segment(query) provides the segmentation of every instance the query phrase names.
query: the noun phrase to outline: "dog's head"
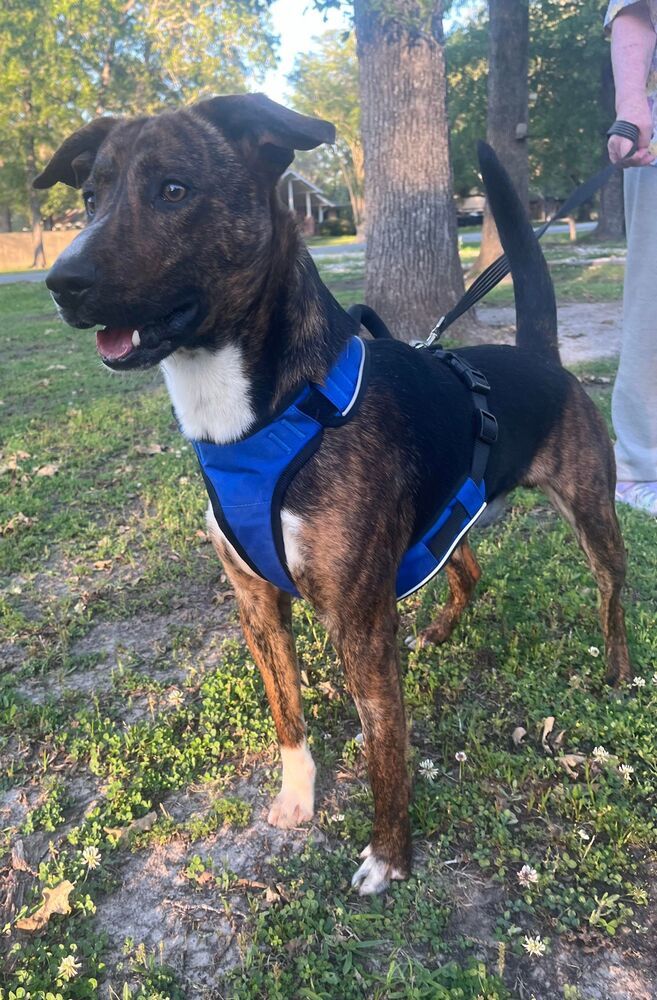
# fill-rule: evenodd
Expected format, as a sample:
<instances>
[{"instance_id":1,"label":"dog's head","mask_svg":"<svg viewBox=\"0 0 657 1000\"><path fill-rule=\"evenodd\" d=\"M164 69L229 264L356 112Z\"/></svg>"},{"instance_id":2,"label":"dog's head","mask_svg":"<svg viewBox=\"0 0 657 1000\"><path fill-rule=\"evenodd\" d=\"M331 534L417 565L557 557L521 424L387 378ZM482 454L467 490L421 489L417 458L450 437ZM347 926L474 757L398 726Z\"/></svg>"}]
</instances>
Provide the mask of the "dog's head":
<instances>
[{"instance_id":1,"label":"dog's head","mask_svg":"<svg viewBox=\"0 0 657 1000\"><path fill-rule=\"evenodd\" d=\"M117 370L150 366L180 347L210 346L245 313L269 263L273 221L271 196L278 179L294 157L294 152L335 140L333 125L286 109L260 94L214 97L182 110L136 119L99 118L69 136L34 183L35 188L48 188L58 182L81 188L89 221L85 229L60 256L45 279L63 318L75 328L105 327L97 333L97 347L104 363Z\"/></svg>"}]
</instances>

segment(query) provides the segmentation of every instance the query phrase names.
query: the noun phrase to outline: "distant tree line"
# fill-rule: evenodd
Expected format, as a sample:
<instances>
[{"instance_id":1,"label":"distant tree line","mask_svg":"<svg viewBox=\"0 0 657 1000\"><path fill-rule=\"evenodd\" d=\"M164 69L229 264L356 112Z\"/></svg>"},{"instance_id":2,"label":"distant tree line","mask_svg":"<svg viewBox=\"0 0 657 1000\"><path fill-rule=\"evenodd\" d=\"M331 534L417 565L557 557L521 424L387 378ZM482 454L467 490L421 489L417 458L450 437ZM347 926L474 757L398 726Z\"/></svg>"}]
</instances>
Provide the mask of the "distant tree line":
<instances>
[{"instance_id":1,"label":"distant tree line","mask_svg":"<svg viewBox=\"0 0 657 1000\"><path fill-rule=\"evenodd\" d=\"M94 115L151 113L190 102L206 94L245 90L249 79L260 77L275 58L275 39L271 31L267 3L260 0L84 0L4 0L0 7L0 224L10 225L13 213L28 217L34 235L35 265L44 262L40 236L41 217L60 213L79 199L58 184L44 199L31 190L31 182L58 140Z\"/></svg>"},{"instance_id":2,"label":"distant tree line","mask_svg":"<svg viewBox=\"0 0 657 1000\"><path fill-rule=\"evenodd\" d=\"M332 120L339 128L336 146L303 156L302 164L314 181L348 198L357 226L367 225L366 296L404 337L422 336L464 290L458 253L453 195L479 186L474 141L487 133L500 151L524 197L530 192L559 198L596 168L604 154L604 132L614 114L608 48L602 33L603 0L355 0L313 0L318 9L346 6L352 13L355 32L328 32L311 53L299 57L290 79L292 106ZM77 202L75 194L57 187L38 199L30 182L60 137L97 113L150 113L192 101L207 93L241 91L255 84L277 57L267 0L86 0L5 0L0 9L0 227L18 213L28 218L34 233L34 264L44 262L40 236L42 217L57 216ZM623 225L617 188L615 197L602 197L610 232ZM481 249L496 253L494 230Z\"/></svg>"}]
</instances>

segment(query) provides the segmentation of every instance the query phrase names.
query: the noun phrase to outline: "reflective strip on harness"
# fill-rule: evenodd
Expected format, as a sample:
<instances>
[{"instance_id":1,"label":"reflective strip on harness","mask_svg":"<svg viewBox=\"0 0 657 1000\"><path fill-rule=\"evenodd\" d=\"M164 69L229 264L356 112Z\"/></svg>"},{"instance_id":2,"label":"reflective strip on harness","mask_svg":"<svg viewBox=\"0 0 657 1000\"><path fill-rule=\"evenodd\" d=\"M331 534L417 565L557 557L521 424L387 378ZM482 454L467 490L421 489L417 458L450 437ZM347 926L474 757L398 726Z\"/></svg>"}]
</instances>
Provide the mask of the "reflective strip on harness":
<instances>
[{"instance_id":1,"label":"reflective strip on harness","mask_svg":"<svg viewBox=\"0 0 657 1000\"><path fill-rule=\"evenodd\" d=\"M463 536L482 514L486 506L484 483L479 488L469 477L455 496L444 509L438 518L420 540L407 551L401 563L396 580L396 591L398 600L406 597L418 590L439 572Z\"/></svg>"}]
</instances>

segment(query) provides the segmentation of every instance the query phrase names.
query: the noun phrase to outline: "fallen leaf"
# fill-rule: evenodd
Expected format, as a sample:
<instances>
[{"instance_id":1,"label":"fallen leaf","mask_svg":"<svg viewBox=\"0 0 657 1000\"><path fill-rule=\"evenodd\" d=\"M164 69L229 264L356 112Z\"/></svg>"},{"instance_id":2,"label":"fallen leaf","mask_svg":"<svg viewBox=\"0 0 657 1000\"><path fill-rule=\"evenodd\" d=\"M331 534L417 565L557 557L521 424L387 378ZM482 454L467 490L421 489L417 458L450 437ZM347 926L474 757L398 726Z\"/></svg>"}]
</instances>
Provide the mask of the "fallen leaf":
<instances>
[{"instance_id":1,"label":"fallen leaf","mask_svg":"<svg viewBox=\"0 0 657 1000\"><path fill-rule=\"evenodd\" d=\"M527 734L526 728L519 726L513 730L511 737L513 742L516 747L520 746L523 742L524 738Z\"/></svg>"},{"instance_id":2,"label":"fallen leaf","mask_svg":"<svg viewBox=\"0 0 657 1000\"><path fill-rule=\"evenodd\" d=\"M29 453L22 451L18 451L10 456L4 464L0 468L0 475L10 472L16 471L18 467L18 463L30 457Z\"/></svg>"},{"instance_id":3,"label":"fallen leaf","mask_svg":"<svg viewBox=\"0 0 657 1000\"><path fill-rule=\"evenodd\" d=\"M161 453L165 450L161 444L154 443L143 445L137 445L133 448L136 453L149 456L153 456Z\"/></svg>"},{"instance_id":4,"label":"fallen leaf","mask_svg":"<svg viewBox=\"0 0 657 1000\"><path fill-rule=\"evenodd\" d=\"M28 527L34 524L36 519L26 516L21 512L19 512L3 525L0 525L0 535L5 536L20 527Z\"/></svg>"},{"instance_id":5,"label":"fallen leaf","mask_svg":"<svg viewBox=\"0 0 657 1000\"><path fill-rule=\"evenodd\" d=\"M157 812L153 811L146 814L142 817L133 821L126 829L127 833L144 832L149 831L157 820Z\"/></svg>"},{"instance_id":6,"label":"fallen leaf","mask_svg":"<svg viewBox=\"0 0 657 1000\"><path fill-rule=\"evenodd\" d=\"M260 889L258 890L268 889L267 884L262 882L243 877L238 879L235 884L236 888Z\"/></svg>"},{"instance_id":7,"label":"fallen leaf","mask_svg":"<svg viewBox=\"0 0 657 1000\"><path fill-rule=\"evenodd\" d=\"M552 741L552 745L554 749L561 749L563 745L565 740L566 730L561 730L557 735Z\"/></svg>"},{"instance_id":8,"label":"fallen leaf","mask_svg":"<svg viewBox=\"0 0 657 1000\"><path fill-rule=\"evenodd\" d=\"M58 364L52 364L50 365L49 365L47 370L50 371L54 370L59 371L63 371L67 370L67 366L66 365Z\"/></svg>"},{"instance_id":9,"label":"fallen leaf","mask_svg":"<svg viewBox=\"0 0 657 1000\"><path fill-rule=\"evenodd\" d=\"M70 913L71 909L68 899L75 886L70 881L65 880L53 888L43 890L43 903L35 913L28 917L18 920L15 925L17 929L29 932L37 932L44 929L53 913L65 915Z\"/></svg>"},{"instance_id":10,"label":"fallen leaf","mask_svg":"<svg viewBox=\"0 0 657 1000\"><path fill-rule=\"evenodd\" d=\"M142 817L130 823L127 827L117 828L104 828L105 833L119 841L126 839L132 834L149 831L157 820L157 812L153 811L146 814Z\"/></svg>"},{"instance_id":11,"label":"fallen leaf","mask_svg":"<svg viewBox=\"0 0 657 1000\"><path fill-rule=\"evenodd\" d=\"M104 570L112 568L112 560L98 560L93 563L95 569L100 570Z\"/></svg>"},{"instance_id":12,"label":"fallen leaf","mask_svg":"<svg viewBox=\"0 0 657 1000\"><path fill-rule=\"evenodd\" d=\"M552 748L548 742L548 738L554 727L555 721L555 717L551 716L544 719L541 741L543 747L546 752L552 755Z\"/></svg>"},{"instance_id":13,"label":"fallen leaf","mask_svg":"<svg viewBox=\"0 0 657 1000\"><path fill-rule=\"evenodd\" d=\"M36 872L32 869L25 858L23 841L19 839L12 845L11 856L11 862L13 870L26 872L36 877Z\"/></svg>"},{"instance_id":14,"label":"fallen leaf","mask_svg":"<svg viewBox=\"0 0 657 1000\"><path fill-rule=\"evenodd\" d=\"M43 379L38 380L36 384L40 387L48 387L50 384L50 379L46 378L41 378Z\"/></svg>"},{"instance_id":15,"label":"fallen leaf","mask_svg":"<svg viewBox=\"0 0 657 1000\"><path fill-rule=\"evenodd\" d=\"M562 766L571 779L577 779L578 775L577 771L575 770L578 765L584 763L586 759L585 755L577 754L567 754L557 758L558 763Z\"/></svg>"},{"instance_id":16,"label":"fallen leaf","mask_svg":"<svg viewBox=\"0 0 657 1000\"><path fill-rule=\"evenodd\" d=\"M52 464L47 464L41 467L36 471L35 475L39 477L53 477L59 470L59 466L51 463Z\"/></svg>"},{"instance_id":17,"label":"fallen leaf","mask_svg":"<svg viewBox=\"0 0 657 1000\"><path fill-rule=\"evenodd\" d=\"M340 693L330 681L322 681L317 686L319 690L320 690L328 697L329 701L339 699Z\"/></svg>"}]
</instances>

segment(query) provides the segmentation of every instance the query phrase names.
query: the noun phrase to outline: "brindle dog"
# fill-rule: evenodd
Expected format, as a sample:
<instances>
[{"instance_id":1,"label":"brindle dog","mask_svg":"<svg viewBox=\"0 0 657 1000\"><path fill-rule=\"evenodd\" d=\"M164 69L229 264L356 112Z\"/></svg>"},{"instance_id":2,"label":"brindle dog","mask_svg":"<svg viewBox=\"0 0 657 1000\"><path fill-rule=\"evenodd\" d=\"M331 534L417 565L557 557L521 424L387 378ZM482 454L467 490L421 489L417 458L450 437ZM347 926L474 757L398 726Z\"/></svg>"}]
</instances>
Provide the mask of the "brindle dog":
<instances>
[{"instance_id":1,"label":"brindle dog","mask_svg":"<svg viewBox=\"0 0 657 1000\"><path fill-rule=\"evenodd\" d=\"M99 118L67 139L34 184L43 189L59 181L82 188L90 223L53 266L46 281L65 321L81 329L103 324L96 341L103 362L116 372L160 364L181 426L187 437L220 442L235 441L272 415L289 393L308 381L320 382L357 328L320 280L292 216L280 203L274 186L297 150L333 141L333 126L284 109L260 95L211 98L181 111L134 119ZM374 801L373 835L353 880L362 893L380 892L392 878L407 877L411 861L407 736L397 642L396 570L414 532L451 497L469 469L473 445L471 396L443 363L396 340L371 344L369 382L363 403L349 423L325 430L319 449L294 478L285 495L282 519L286 559L299 593L314 605L340 655L362 723ZM553 291L541 252L504 173L484 149L482 164L491 201L512 267L517 299L518 347L474 347L461 352L490 382L489 406L500 426L485 475L489 501L500 499L517 485L540 487L570 523L587 556L600 591L608 677L612 684L631 676L620 595L626 559L614 508L614 460L605 425L583 389L559 364ZM262 675L279 737L283 766L282 788L269 813L270 823L287 828L312 818L315 766L307 748L289 597L253 573L223 536L209 510L212 539L236 593L244 634ZM419 640L440 643L450 636L481 574L467 541L462 542L447 567L450 600Z\"/></svg>"}]
</instances>

